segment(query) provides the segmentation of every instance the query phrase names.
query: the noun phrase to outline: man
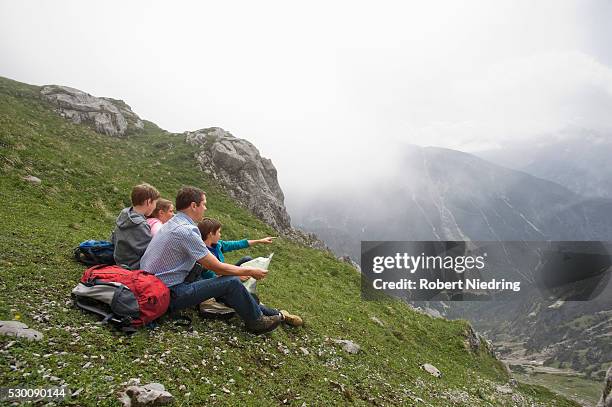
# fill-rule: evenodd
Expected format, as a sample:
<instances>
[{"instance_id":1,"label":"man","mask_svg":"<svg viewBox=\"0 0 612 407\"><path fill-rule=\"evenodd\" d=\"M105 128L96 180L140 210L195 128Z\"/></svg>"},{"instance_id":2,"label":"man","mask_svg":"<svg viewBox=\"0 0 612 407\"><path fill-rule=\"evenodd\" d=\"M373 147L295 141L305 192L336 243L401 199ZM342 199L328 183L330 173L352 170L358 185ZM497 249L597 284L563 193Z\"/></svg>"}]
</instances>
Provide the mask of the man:
<instances>
[{"instance_id":1,"label":"man","mask_svg":"<svg viewBox=\"0 0 612 407\"><path fill-rule=\"evenodd\" d=\"M206 209L206 197L203 191L194 187L183 187L177 194L175 206L177 212L153 238L141 260L141 269L154 274L169 287L171 293L170 312L197 305L207 299L215 298L231 307L244 320L247 330L257 335L274 330L280 323L282 319L280 315L264 316L257 304L237 276L250 276L258 280L266 277L267 271L260 268L240 267L220 262L206 247L196 223L202 220ZM192 283L184 281L197 262L205 269L213 270L220 277L209 279L196 278Z\"/></svg>"},{"instance_id":2,"label":"man","mask_svg":"<svg viewBox=\"0 0 612 407\"><path fill-rule=\"evenodd\" d=\"M114 245L114 257L116 264L131 270L135 270L140 268L140 260L152 238L151 230L146 218L152 213L155 208L160 195L156 188L148 184L144 183L133 187L131 194L132 207L123 209L116 220L116 226L111 236L111 240Z\"/></svg>"}]
</instances>

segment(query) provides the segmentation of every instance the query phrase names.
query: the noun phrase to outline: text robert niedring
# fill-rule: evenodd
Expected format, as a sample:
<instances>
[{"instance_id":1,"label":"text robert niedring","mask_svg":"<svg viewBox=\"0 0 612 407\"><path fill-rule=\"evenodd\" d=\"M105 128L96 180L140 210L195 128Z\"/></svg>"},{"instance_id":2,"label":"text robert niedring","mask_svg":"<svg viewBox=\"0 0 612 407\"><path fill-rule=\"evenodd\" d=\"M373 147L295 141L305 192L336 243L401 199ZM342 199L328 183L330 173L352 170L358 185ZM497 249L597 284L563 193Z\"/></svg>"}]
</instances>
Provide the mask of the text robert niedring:
<instances>
[{"instance_id":1,"label":"text robert niedring","mask_svg":"<svg viewBox=\"0 0 612 407\"><path fill-rule=\"evenodd\" d=\"M372 282L372 287L377 290L496 290L510 290L516 292L520 291L521 282L517 281L507 281L504 279L499 280L495 279L486 281L476 278L468 278L464 280L449 281L445 281L438 279L432 280L421 278L417 281L405 278L395 281L388 281L381 279L374 279Z\"/></svg>"}]
</instances>

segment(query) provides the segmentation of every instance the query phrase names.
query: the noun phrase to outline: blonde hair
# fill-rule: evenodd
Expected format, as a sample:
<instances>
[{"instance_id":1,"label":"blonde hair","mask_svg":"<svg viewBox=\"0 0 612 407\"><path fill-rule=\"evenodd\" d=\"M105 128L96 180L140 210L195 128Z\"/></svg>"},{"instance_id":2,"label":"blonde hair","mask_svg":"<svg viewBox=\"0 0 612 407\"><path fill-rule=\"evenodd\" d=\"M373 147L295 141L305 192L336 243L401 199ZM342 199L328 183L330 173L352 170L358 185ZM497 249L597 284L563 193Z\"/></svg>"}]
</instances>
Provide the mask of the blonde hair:
<instances>
[{"instance_id":1,"label":"blonde hair","mask_svg":"<svg viewBox=\"0 0 612 407\"><path fill-rule=\"evenodd\" d=\"M152 218L157 218L159 214L160 211L168 211L171 207L173 205L171 201L163 198L159 198L157 202L156 207L149 217Z\"/></svg>"}]
</instances>

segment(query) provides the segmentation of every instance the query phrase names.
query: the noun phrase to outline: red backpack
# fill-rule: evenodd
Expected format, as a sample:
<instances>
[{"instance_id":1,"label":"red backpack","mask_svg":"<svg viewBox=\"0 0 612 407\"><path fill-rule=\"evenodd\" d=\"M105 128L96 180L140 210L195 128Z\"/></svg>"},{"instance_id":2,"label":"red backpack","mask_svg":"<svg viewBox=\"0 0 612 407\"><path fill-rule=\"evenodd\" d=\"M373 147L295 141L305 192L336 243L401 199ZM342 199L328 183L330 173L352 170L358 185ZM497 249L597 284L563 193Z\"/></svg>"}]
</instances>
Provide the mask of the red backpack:
<instances>
[{"instance_id":1,"label":"red backpack","mask_svg":"<svg viewBox=\"0 0 612 407\"><path fill-rule=\"evenodd\" d=\"M99 265L86 269L78 285L71 291L76 305L80 308L100 315L104 318L102 323L113 322L124 328L129 327L136 328L149 323L163 315L168 308L170 300L170 292L166 285L154 275L141 270L127 270L115 265Z\"/></svg>"}]
</instances>

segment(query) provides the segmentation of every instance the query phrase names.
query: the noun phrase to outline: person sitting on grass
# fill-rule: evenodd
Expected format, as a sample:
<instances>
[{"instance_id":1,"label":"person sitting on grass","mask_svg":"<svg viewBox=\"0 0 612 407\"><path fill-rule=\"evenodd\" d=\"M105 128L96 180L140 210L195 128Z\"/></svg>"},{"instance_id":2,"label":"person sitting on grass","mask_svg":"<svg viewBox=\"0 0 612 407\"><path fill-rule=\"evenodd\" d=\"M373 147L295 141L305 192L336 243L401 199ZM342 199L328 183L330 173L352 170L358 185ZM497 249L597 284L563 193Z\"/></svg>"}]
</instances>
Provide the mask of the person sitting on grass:
<instances>
[{"instance_id":1,"label":"person sitting on grass","mask_svg":"<svg viewBox=\"0 0 612 407\"><path fill-rule=\"evenodd\" d=\"M221 231L222 225L218 220L210 218L205 218L197 224L207 249L221 262L225 262L224 253L249 247L258 244L269 244L273 243L273 237L267 237L256 240L249 240L245 239L234 241L227 241L221 240ZM278 310L267 307L260 302L259 307L264 315L282 315L284 323L294 326L299 326L303 325L302 318L296 315L291 314L285 310ZM212 270L202 270L202 278L213 278L217 276ZM234 265L239 266L251 260L251 256L244 256ZM251 277L248 276L240 276L240 281L245 281Z\"/></svg>"},{"instance_id":2,"label":"person sitting on grass","mask_svg":"<svg viewBox=\"0 0 612 407\"><path fill-rule=\"evenodd\" d=\"M117 265L132 270L140 269L140 260L148 246L152 238L151 230L146 218L155 210L160 195L156 188L148 184L144 183L133 187L131 194L131 198L132 206L122 210L116 220L116 226L112 234L110 239L114 246L114 258Z\"/></svg>"},{"instance_id":3,"label":"person sitting on grass","mask_svg":"<svg viewBox=\"0 0 612 407\"><path fill-rule=\"evenodd\" d=\"M147 219L147 223L149 224L151 231L151 235L154 236L167 221L171 219L174 215L174 206L171 201L166 199L160 198L157 202L156 208Z\"/></svg>"},{"instance_id":4,"label":"person sitting on grass","mask_svg":"<svg viewBox=\"0 0 612 407\"><path fill-rule=\"evenodd\" d=\"M283 319L280 315L267 316L262 314L261 309L237 276L250 276L258 280L266 277L267 271L261 268L247 267L239 267L221 262L206 248L197 225L203 218L207 203L205 193L197 188L187 186L178 191L175 203L178 213L165 224L153 238L142 258L141 265L143 270L156 275L170 290L171 294L169 309L170 314L195 306L211 298L216 298L234 309L245 323L247 330L255 334L261 334L276 329ZM221 276L210 279L204 279L199 276L194 279L187 279L193 270L201 268L212 270Z\"/></svg>"}]
</instances>

